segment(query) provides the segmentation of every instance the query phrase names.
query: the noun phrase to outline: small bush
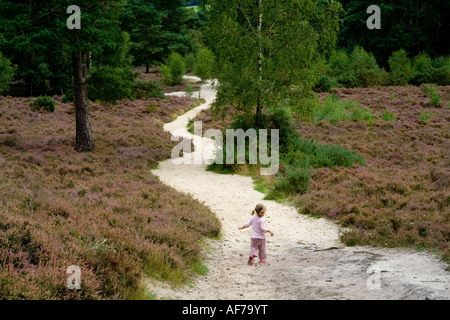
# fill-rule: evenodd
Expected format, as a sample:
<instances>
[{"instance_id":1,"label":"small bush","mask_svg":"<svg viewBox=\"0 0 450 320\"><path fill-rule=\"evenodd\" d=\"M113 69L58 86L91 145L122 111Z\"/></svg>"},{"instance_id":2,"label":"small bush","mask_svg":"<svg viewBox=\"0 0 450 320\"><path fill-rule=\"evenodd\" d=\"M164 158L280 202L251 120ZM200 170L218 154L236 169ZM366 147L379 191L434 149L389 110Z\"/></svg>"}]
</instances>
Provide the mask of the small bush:
<instances>
[{"instance_id":1,"label":"small bush","mask_svg":"<svg viewBox=\"0 0 450 320\"><path fill-rule=\"evenodd\" d=\"M394 121L396 119L397 115L393 113L389 110L385 110L382 114L381 116L383 121Z\"/></svg>"},{"instance_id":2,"label":"small bush","mask_svg":"<svg viewBox=\"0 0 450 320\"><path fill-rule=\"evenodd\" d=\"M288 166L286 168L284 177L278 179L273 187L272 195L277 194L293 195L300 194L305 194L308 190L310 186L311 169L301 167L299 168Z\"/></svg>"},{"instance_id":3,"label":"small bush","mask_svg":"<svg viewBox=\"0 0 450 320\"><path fill-rule=\"evenodd\" d=\"M362 47L355 47L350 56L343 50L336 51L331 54L327 67L327 74L334 79L340 86L347 87L367 87L386 84L388 78L388 74L384 69L380 69L373 54L366 52Z\"/></svg>"},{"instance_id":4,"label":"small bush","mask_svg":"<svg viewBox=\"0 0 450 320\"><path fill-rule=\"evenodd\" d=\"M313 111L314 116L316 121L326 120L333 124L340 122L347 121L366 121L370 123L373 122L373 114L371 110L366 108L362 107L359 102L351 100L344 101L340 101L338 96L333 95L328 95L321 106L315 108Z\"/></svg>"},{"instance_id":5,"label":"small bush","mask_svg":"<svg viewBox=\"0 0 450 320\"><path fill-rule=\"evenodd\" d=\"M162 88L160 84L157 80L153 80L148 82L144 81L136 81L133 86L133 95L136 99L151 98L161 98L161 99L165 98L165 96Z\"/></svg>"},{"instance_id":6,"label":"small bush","mask_svg":"<svg viewBox=\"0 0 450 320\"><path fill-rule=\"evenodd\" d=\"M420 120L427 121L429 121L431 118L436 116L437 115L433 113L426 110L421 110L418 114Z\"/></svg>"},{"instance_id":7,"label":"small bush","mask_svg":"<svg viewBox=\"0 0 450 320\"><path fill-rule=\"evenodd\" d=\"M336 86L336 82L334 79L327 75L321 75L317 80L315 85L314 87L314 91L317 92L329 92Z\"/></svg>"},{"instance_id":8,"label":"small bush","mask_svg":"<svg viewBox=\"0 0 450 320\"><path fill-rule=\"evenodd\" d=\"M439 57L432 59L426 54L422 54L417 56L416 56L413 62L413 77L410 82L415 85L420 85L426 83L435 83L438 85L450 85L450 58Z\"/></svg>"},{"instance_id":9,"label":"small bush","mask_svg":"<svg viewBox=\"0 0 450 320\"><path fill-rule=\"evenodd\" d=\"M200 77L201 79L205 80L213 78L213 74L214 56L213 52L210 50L205 48L200 50L197 54L196 59L195 71L196 75Z\"/></svg>"},{"instance_id":10,"label":"small bush","mask_svg":"<svg viewBox=\"0 0 450 320\"><path fill-rule=\"evenodd\" d=\"M164 78L164 82L168 85L173 86L181 84L183 75L186 73L186 64L183 58L180 54L176 53L172 53L166 62L166 64L161 67L161 72Z\"/></svg>"},{"instance_id":11,"label":"small bush","mask_svg":"<svg viewBox=\"0 0 450 320\"><path fill-rule=\"evenodd\" d=\"M131 70L132 69L117 67L104 66L94 72L93 75L94 80L89 82L88 87L88 94L90 99L94 101L99 100L104 102L115 103L121 99L132 98L132 91L134 86L135 76Z\"/></svg>"},{"instance_id":12,"label":"small bush","mask_svg":"<svg viewBox=\"0 0 450 320\"><path fill-rule=\"evenodd\" d=\"M351 65L351 71L353 75L350 80L357 81L349 84L353 87L367 87L379 85L385 85L388 75L384 69L380 69L373 54L366 52L363 48L359 47L355 47L350 57Z\"/></svg>"},{"instance_id":13,"label":"small bush","mask_svg":"<svg viewBox=\"0 0 450 320\"><path fill-rule=\"evenodd\" d=\"M432 79L432 59L426 54L422 54L415 57L413 63L413 78L411 79L411 83L417 85L419 85L423 83L430 83Z\"/></svg>"},{"instance_id":14,"label":"small bush","mask_svg":"<svg viewBox=\"0 0 450 320\"><path fill-rule=\"evenodd\" d=\"M340 146L334 145L329 146L327 145L317 145L315 152L315 156L312 163L315 168L327 167L330 168L337 166L350 167L353 163L357 163L364 166L364 158L360 155L358 155Z\"/></svg>"},{"instance_id":15,"label":"small bush","mask_svg":"<svg viewBox=\"0 0 450 320\"><path fill-rule=\"evenodd\" d=\"M43 111L54 112L55 110L55 102L51 97L45 96L40 96L34 101L30 104L30 107L35 111Z\"/></svg>"},{"instance_id":16,"label":"small bush","mask_svg":"<svg viewBox=\"0 0 450 320\"><path fill-rule=\"evenodd\" d=\"M193 93L193 89L191 85L187 85L186 88L186 96L191 97L192 97Z\"/></svg>"},{"instance_id":17,"label":"small bush","mask_svg":"<svg viewBox=\"0 0 450 320\"><path fill-rule=\"evenodd\" d=\"M69 89L68 89L64 96L62 100L62 103L65 103L74 102L75 98L75 93L73 89L71 88Z\"/></svg>"},{"instance_id":18,"label":"small bush","mask_svg":"<svg viewBox=\"0 0 450 320\"><path fill-rule=\"evenodd\" d=\"M342 50L338 50L333 52L330 57L327 66L327 74L331 77L335 79L340 83L343 84L346 82L345 78L348 78L348 74L350 71L350 60L346 52Z\"/></svg>"},{"instance_id":19,"label":"small bush","mask_svg":"<svg viewBox=\"0 0 450 320\"><path fill-rule=\"evenodd\" d=\"M196 55L195 57L194 53L190 53L183 59L185 59L186 67L186 72L188 73L193 72L195 71L196 63Z\"/></svg>"},{"instance_id":20,"label":"small bush","mask_svg":"<svg viewBox=\"0 0 450 320\"><path fill-rule=\"evenodd\" d=\"M405 50L401 50L397 51L392 54L388 61L390 68L390 80L391 84L403 86L407 85L413 76L413 70L411 62Z\"/></svg>"},{"instance_id":21,"label":"small bush","mask_svg":"<svg viewBox=\"0 0 450 320\"><path fill-rule=\"evenodd\" d=\"M432 60L432 77L431 82L442 86L446 85L450 85L450 57L448 58L442 57L438 57Z\"/></svg>"},{"instance_id":22,"label":"small bush","mask_svg":"<svg viewBox=\"0 0 450 320\"><path fill-rule=\"evenodd\" d=\"M429 105L436 107L441 107L441 102L440 98L441 98L436 85L434 84L427 84L422 87L422 92L427 95L430 99Z\"/></svg>"},{"instance_id":23,"label":"small bush","mask_svg":"<svg viewBox=\"0 0 450 320\"><path fill-rule=\"evenodd\" d=\"M15 72L15 67L12 66L10 60L9 60L3 56L1 52L0 53L0 93L9 89L10 84L13 80Z\"/></svg>"}]
</instances>

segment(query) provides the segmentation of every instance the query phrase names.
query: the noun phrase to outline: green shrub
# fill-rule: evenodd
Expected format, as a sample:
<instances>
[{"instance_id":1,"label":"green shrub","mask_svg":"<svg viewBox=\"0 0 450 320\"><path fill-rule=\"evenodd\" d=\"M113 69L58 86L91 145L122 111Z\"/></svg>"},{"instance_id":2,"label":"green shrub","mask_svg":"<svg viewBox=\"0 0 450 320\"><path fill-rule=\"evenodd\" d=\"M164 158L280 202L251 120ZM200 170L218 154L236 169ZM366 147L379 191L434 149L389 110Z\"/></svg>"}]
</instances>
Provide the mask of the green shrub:
<instances>
[{"instance_id":1,"label":"green shrub","mask_svg":"<svg viewBox=\"0 0 450 320\"><path fill-rule=\"evenodd\" d=\"M195 71L196 63L196 57L194 53L190 53L184 58L186 65L186 72L188 73L193 72Z\"/></svg>"},{"instance_id":2,"label":"green shrub","mask_svg":"<svg viewBox=\"0 0 450 320\"><path fill-rule=\"evenodd\" d=\"M10 84L13 80L15 72L15 67L12 66L10 60L9 60L3 56L1 52L0 53L0 93L9 89Z\"/></svg>"},{"instance_id":3,"label":"green shrub","mask_svg":"<svg viewBox=\"0 0 450 320\"><path fill-rule=\"evenodd\" d=\"M436 107L441 107L441 102L440 98L441 98L436 85L434 84L425 84L422 88L422 92L427 95L430 99L429 105Z\"/></svg>"},{"instance_id":4,"label":"green shrub","mask_svg":"<svg viewBox=\"0 0 450 320\"><path fill-rule=\"evenodd\" d=\"M89 82L88 87L88 94L90 99L94 101L99 100L104 102L115 103L120 99L131 98L135 79L135 75L131 70L127 68L104 66L94 72L93 75L94 80Z\"/></svg>"},{"instance_id":5,"label":"green shrub","mask_svg":"<svg viewBox=\"0 0 450 320\"><path fill-rule=\"evenodd\" d=\"M443 57L438 57L432 60L432 77L431 82L442 86L446 85L450 85L450 57L447 58Z\"/></svg>"},{"instance_id":6,"label":"green shrub","mask_svg":"<svg viewBox=\"0 0 450 320\"><path fill-rule=\"evenodd\" d=\"M414 74L411 62L405 50L401 50L397 51L392 54L388 61L390 68L390 80L391 84L396 85L402 86L407 85L412 78Z\"/></svg>"},{"instance_id":7,"label":"green shrub","mask_svg":"<svg viewBox=\"0 0 450 320\"><path fill-rule=\"evenodd\" d=\"M388 78L388 74L384 69L380 69L373 55L367 52L361 47L355 47L350 56L343 50L339 50L332 53L327 64L327 75L334 79L340 86L347 87L366 87L385 84Z\"/></svg>"},{"instance_id":8,"label":"green shrub","mask_svg":"<svg viewBox=\"0 0 450 320\"><path fill-rule=\"evenodd\" d=\"M331 168L336 166L340 166L349 167L354 163L358 163L364 166L364 158L360 155L354 153L340 146L334 145L329 146L327 145L317 145L315 152L315 156L312 163L313 167L317 168L326 167Z\"/></svg>"},{"instance_id":9,"label":"green shrub","mask_svg":"<svg viewBox=\"0 0 450 320\"><path fill-rule=\"evenodd\" d=\"M167 59L166 64L161 67L161 73L163 74L164 82L168 85L173 86L181 84L183 79L182 78L186 71L186 64L183 58L180 54L174 52L174 53L170 54L169 58Z\"/></svg>"},{"instance_id":10,"label":"green shrub","mask_svg":"<svg viewBox=\"0 0 450 320\"><path fill-rule=\"evenodd\" d=\"M419 118L424 121L429 121L431 118L436 116L437 115L433 113L426 110L421 110L418 114Z\"/></svg>"},{"instance_id":11,"label":"green shrub","mask_svg":"<svg viewBox=\"0 0 450 320\"><path fill-rule=\"evenodd\" d=\"M313 88L315 92L330 92L337 84L335 80L329 76L327 75L322 75L320 76L319 76Z\"/></svg>"},{"instance_id":12,"label":"green shrub","mask_svg":"<svg viewBox=\"0 0 450 320\"><path fill-rule=\"evenodd\" d=\"M307 168L303 167L295 167L287 166L283 177L277 179L273 187L272 196L278 194L292 195L301 194L305 194L309 190L310 184L311 170Z\"/></svg>"},{"instance_id":13,"label":"green shrub","mask_svg":"<svg viewBox=\"0 0 450 320\"><path fill-rule=\"evenodd\" d=\"M367 87L379 85L385 85L388 77L387 73L384 69L380 69L373 54L367 52L361 47L355 47L350 57L351 65L350 64L351 72L354 75L349 79L355 81L354 83L349 82L351 87Z\"/></svg>"},{"instance_id":14,"label":"green shrub","mask_svg":"<svg viewBox=\"0 0 450 320\"><path fill-rule=\"evenodd\" d=\"M136 99L151 98L161 98L161 99L165 98L164 92L160 84L157 80L152 80L148 82L144 81L136 81L133 85L133 95Z\"/></svg>"},{"instance_id":15,"label":"green shrub","mask_svg":"<svg viewBox=\"0 0 450 320\"><path fill-rule=\"evenodd\" d=\"M74 89L70 88L71 89L68 89L63 98L62 101L64 103L74 102L75 98L75 94Z\"/></svg>"},{"instance_id":16,"label":"green shrub","mask_svg":"<svg viewBox=\"0 0 450 320\"><path fill-rule=\"evenodd\" d=\"M55 102L51 97L45 96L40 96L31 103L30 106L32 110L39 111L43 111L54 112L55 110Z\"/></svg>"},{"instance_id":17,"label":"green shrub","mask_svg":"<svg viewBox=\"0 0 450 320\"><path fill-rule=\"evenodd\" d=\"M193 89L192 86L188 84L186 87L186 96L191 97L192 97L193 93Z\"/></svg>"},{"instance_id":18,"label":"green shrub","mask_svg":"<svg viewBox=\"0 0 450 320\"><path fill-rule=\"evenodd\" d=\"M394 121L396 119L397 115L393 113L389 110L388 109L384 111L381 116L383 121Z\"/></svg>"},{"instance_id":19,"label":"green shrub","mask_svg":"<svg viewBox=\"0 0 450 320\"><path fill-rule=\"evenodd\" d=\"M331 77L337 79L341 84L343 81L342 76L350 72L350 60L347 54L344 50L339 50L333 52L330 57L327 66L327 74Z\"/></svg>"},{"instance_id":20,"label":"green shrub","mask_svg":"<svg viewBox=\"0 0 450 320\"><path fill-rule=\"evenodd\" d=\"M169 85L169 86L172 85L172 77L170 69L167 65L163 65L160 67L160 71L163 77L163 80L164 84Z\"/></svg>"},{"instance_id":21,"label":"green shrub","mask_svg":"<svg viewBox=\"0 0 450 320\"><path fill-rule=\"evenodd\" d=\"M333 124L340 122L347 121L366 121L370 123L373 122L374 117L372 111L369 109L362 107L359 102L351 100L342 101L335 95L328 95L322 105L317 107L313 110L313 114L316 121L326 120Z\"/></svg>"},{"instance_id":22,"label":"green shrub","mask_svg":"<svg viewBox=\"0 0 450 320\"><path fill-rule=\"evenodd\" d=\"M432 82L432 59L426 54L421 54L417 56L416 56L413 61L413 78L411 79L411 83L417 85L419 85L423 83L428 83Z\"/></svg>"},{"instance_id":23,"label":"green shrub","mask_svg":"<svg viewBox=\"0 0 450 320\"><path fill-rule=\"evenodd\" d=\"M411 83L415 85L420 85L426 83L435 83L439 85L450 85L450 57L447 58L443 57L439 57L432 59L426 54L422 54L417 56L416 56L413 62L413 77Z\"/></svg>"},{"instance_id":24,"label":"green shrub","mask_svg":"<svg viewBox=\"0 0 450 320\"><path fill-rule=\"evenodd\" d=\"M201 79L205 80L213 78L214 55L212 51L206 48L202 48L204 49L199 50L196 57L195 74L201 78Z\"/></svg>"}]
</instances>

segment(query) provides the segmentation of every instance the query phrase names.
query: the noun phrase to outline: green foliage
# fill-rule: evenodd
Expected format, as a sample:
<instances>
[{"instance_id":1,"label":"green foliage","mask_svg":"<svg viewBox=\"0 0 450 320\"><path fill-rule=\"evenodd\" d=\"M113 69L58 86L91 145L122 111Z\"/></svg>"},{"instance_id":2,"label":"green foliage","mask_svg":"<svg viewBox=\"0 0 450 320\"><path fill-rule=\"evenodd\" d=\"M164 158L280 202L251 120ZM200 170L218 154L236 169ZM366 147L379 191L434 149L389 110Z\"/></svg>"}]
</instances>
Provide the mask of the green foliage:
<instances>
[{"instance_id":1,"label":"green foliage","mask_svg":"<svg viewBox=\"0 0 450 320\"><path fill-rule=\"evenodd\" d=\"M402 47L411 58L423 52L428 52L432 57L448 54L450 50L450 41L448 41L448 21L450 21L450 2L446 0L421 1L417 0L394 0L377 3L371 0L341 0L346 13L343 19L343 27L339 34L339 47L352 48L358 45L373 53L381 65L386 68L388 60L392 53ZM381 30L369 30L365 24L369 16L366 12L367 8L375 3L381 8Z\"/></svg>"},{"instance_id":2,"label":"green foliage","mask_svg":"<svg viewBox=\"0 0 450 320\"><path fill-rule=\"evenodd\" d=\"M281 100L290 100L290 108L301 114L305 112L302 101L310 92L316 80L311 67L319 56L333 47L339 25L339 15L342 9L337 1L289 0L272 1L234 0L204 1L210 23L205 30L205 40L208 46L213 52L216 59L215 75L219 83L216 105L226 112L228 105L234 105L246 112L261 115L263 106L275 106Z\"/></svg>"},{"instance_id":3,"label":"green foliage","mask_svg":"<svg viewBox=\"0 0 450 320\"><path fill-rule=\"evenodd\" d=\"M194 53L189 53L189 54L185 56L186 70L187 73L193 72L195 71L196 63L196 57Z\"/></svg>"},{"instance_id":4,"label":"green foliage","mask_svg":"<svg viewBox=\"0 0 450 320\"><path fill-rule=\"evenodd\" d=\"M364 158L360 155L358 155L340 146L334 145L329 146L327 145L317 145L315 151L315 156L312 160L312 166L316 168L326 167L331 168L335 166L341 166L348 167L355 163L359 163L360 165L364 165Z\"/></svg>"},{"instance_id":5,"label":"green foliage","mask_svg":"<svg viewBox=\"0 0 450 320\"><path fill-rule=\"evenodd\" d=\"M432 81L432 59L425 53L426 54L421 54L415 57L413 61L413 70L414 76L412 80L412 84L419 85L423 83L431 83Z\"/></svg>"},{"instance_id":6,"label":"green foliage","mask_svg":"<svg viewBox=\"0 0 450 320\"><path fill-rule=\"evenodd\" d=\"M385 84L387 79L387 73L384 69L380 69L373 55L360 47L355 47L350 56L343 50L334 51L331 55L327 67L327 74L334 79L340 86L347 87L367 87Z\"/></svg>"},{"instance_id":7,"label":"green foliage","mask_svg":"<svg viewBox=\"0 0 450 320\"><path fill-rule=\"evenodd\" d=\"M212 51L206 48L203 48L198 51L196 56L195 73L198 76L203 80L212 79L213 75L214 55Z\"/></svg>"},{"instance_id":8,"label":"green foliage","mask_svg":"<svg viewBox=\"0 0 450 320\"><path fill-rule=\"evenodd\" d=\"M10 84L13 80L15 72L15 67L12 66L10 60L4 57L2 53L0 51L0 93L7 90L8 89Z\"/></svg>"},{"instance_id":9,"label":"green foliage","mask_svg":"<svg viewBox=\"0 0 450 320\"><path fill-rule=\"evenodd\" d=\"M184 53L188 50L190 37L186 25L189 21L189 16L184 8L184 0L128 0L125 6L125 10L123 16L123 23L124 29L130 33L131 38L133 45L131 51L134 57L136 65L149 65L165 61L173 50Z\"/></svg>"},{"instance_id":10,"label":"green foliage","mask_svg":"<svg viewBox=\"0 0 450 320\"><path fill-rule=\"evenodd\" d=\"M436 116L436 114L428 111L426 110L421 110L418 114L420 120L427 121L428 121L432 118Z\"/></svg>"},{"instance_id":11,"label":"green foliage","mask_svg":"<svg viewBox=\"0 0 450 320\"><path fill-rule=\"evenodd\" d=\"M350 79L356 82L350 82L350 87L367 87L379 85L385 85L387 77L387 73L384 69L380 69L375 59L374 55L366 51L361 47L355 47L350 57L350 64L351 72Z\"/></svg>"},{"instance_id":12,"label":"green foliage","mask_svg":"<svg viewBox=\"0 0 450 320\"><path fill-rule=\"evenodd\" d=\"M422 92L427 95L430 99L429 105L436 107L440 107L442 106L441 102L441 98L437 87L435 84L424 84L422 88Z\"/></svg>"},{"instance_id":13,"label":"green foliage","mask_svg":"<svg viewBox=\"0 0 450 320\"><path fill-rule=\"evenodd\" d=\"M337 82L331 77L327 75L323 75L319 76L315 84L314 89L315 92L329 92L333 89L332 88L336 86Z\"/></svg>"},{"instance_id":14,"label":"green foliage","mask_svg":"<svg viewBox=\"0 0 450 320\"><path fill-rule=\"evenodd\" d=\"M285 170L284 176L278 178L274 185L270 195L272 197L277 197L277 195L288 195L305 194L309 190L310 186L310 177L312 172L310 169L302 167L298 168L297 167L287 166Z\"/></svg>"},{"instance_id":15,"label":"green foliage","mask_svg":"<svg viewBox=\"0 0 450 320\"><path fill-rule=\"evenodd\" d=\"M388 61L390 68L390 80L391 84L403 86L407 85L413 76L413 70L411 62L405 50L401 50L397 51L392 54Z\"/></svg>"},{"instance_id":16,"label":"green foliage","mask_svg":"<svg viewBox=\"0 0 450 320\"><path fill-rule=\"evenodd\" d=\"M432 77L433 77L431 82L440 85L450 85L450 57L444 58L446 57L438 57L432 60Z\"/></svg>"},{"instance_id":17,"label":"green foliage","mask_svg":"<svg viewBox=\"0 0 450 320\"><path fill-rule=\"evenodd\" d=\"M164 99L165 97L164 92L160 84L157 80L153 80L148 82L144 81L136 81L133 85L133 89L132 94L134 98L138 99L157 98Z\"/></svg>"},{"instance_id":18,"label":"green foliage","mask_svg":"<svg viewBox=\"0 0 450 320\"><path fill-rule=\"evenodd\" d=\"M98 100L106 102L115 103L121 99L128 98L132 98L132 92L134 85L135 76L131 70L129 69L117 67L104 66L92 73L94 80L88 83L88 95L91 100Z\"/></svg>"},{"instance_id":19,"label":"green foliage","mask_svg":"<svg viewBox=\"0 0 450 320\"><path fill-rule=\"evenodd\" d=\"M344 121L350 122L351 121L365 121L371 124L374 120L374 116L371 110L367 108L363 108L359 102L351 100L341 101L338 96L334 95L330 95L325 98L324 104L318 106L313 110L313 114L315 121L327 120L329 122L333 124Z\"/></svg>"},{"instance_id":20,"label":"green foliage","mask_svg":"<svg viewBox=\"0 0 450 320\"><path fill-rule=\"evenodd\" d=\"M394 121L397 117L397 115L391 112L391 111L387 109L382 113L381 117L383 121Z\"/></svg>"},{"instance_id":21,"label":"green foliage","mask_svg":"<svg viewBox=\"0 0 450 320\"><path fill-rule=\"evenodd\" d=\"M55 110L55 102L51 97L45 96L39 96L38 98L33 101L30 105L31 109L35 111L41 111L54 112Z\"/></svg>"},{"instance_id":22,"label":"green foliage","mask_svg":"<svg viewBox=\"0 0 450 320\"><path fill-rule=\"evenodd\" d=\"M171 54L166 62L166 64L161 66L161 72L163 75L164 81L167 85L174 86L182 83L182 78L186 71L186 64L182 56L175 52Z\"/></svg>"},{"instance_id":23,"label":"green foliage","mask_svg":"<svg viewBox=\"0 0 450 320\"><path fill-rule=\"evenodd\" d=\"M186 88L186 96L191 97L192 97L193 93L193 89L191 85L187 85Z\"/></svg>"}]
</instances>

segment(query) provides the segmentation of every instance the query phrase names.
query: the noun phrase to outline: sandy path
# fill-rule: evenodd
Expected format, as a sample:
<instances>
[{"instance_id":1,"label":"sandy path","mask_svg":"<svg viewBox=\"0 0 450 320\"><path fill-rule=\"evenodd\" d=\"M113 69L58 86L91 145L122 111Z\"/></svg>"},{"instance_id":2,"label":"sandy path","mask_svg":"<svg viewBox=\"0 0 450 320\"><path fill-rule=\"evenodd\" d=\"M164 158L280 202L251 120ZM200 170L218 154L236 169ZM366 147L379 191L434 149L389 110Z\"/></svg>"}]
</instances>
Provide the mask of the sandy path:
<instances>
[{"instance_id":1,"label":"sandy path","mask_svg":"<svg viewBox=\"0 0 450 320\"><path fill-rule=\"evenodd\" d=\"M298 214L295 208L272 201L263 200L264 195L254 190L252 178L235 175L221 175L205 171L206 164L179 164L169 160L161 163L158 169L151 172L168 185L182 192L188 193L212 209L221 220L223 237L219 240L208 240L208 247L205 251L209 272L207 276L197 276L192 284L175 288L152 279L147 280L149 292L156 293L158 298L189 299L225 299L229 300L240 299L403 299L450 299L450 273L444 270L447 265L431 254L407 250L364 247L346 247L339 242L339 227L327 220L309 218ZM261 202L267 206L266 222L268 227L275 232L275 237L268 238L268 264L247 266L251 230L238 231L237 228L247 222L256 204ZM203 154L203 159L212 159L214 146L211 140L192 136L186 129L188 121L201 111L208 108L215 98L215 93L209 82L201 88L201 94L206 103L180 117L173 122L165 125L165 129L178 137L194 138L195 153L185 155L184 161Z\"/></svg>"}]
</instances>

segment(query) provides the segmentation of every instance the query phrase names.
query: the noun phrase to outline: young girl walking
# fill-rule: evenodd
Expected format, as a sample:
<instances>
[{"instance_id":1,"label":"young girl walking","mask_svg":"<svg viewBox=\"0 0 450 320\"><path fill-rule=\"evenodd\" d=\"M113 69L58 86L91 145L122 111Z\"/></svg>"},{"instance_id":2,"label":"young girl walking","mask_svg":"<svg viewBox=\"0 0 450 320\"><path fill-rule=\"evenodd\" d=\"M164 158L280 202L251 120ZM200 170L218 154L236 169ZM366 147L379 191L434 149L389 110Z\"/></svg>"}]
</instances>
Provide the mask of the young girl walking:
<instances>
[{"instance_id":1,"label":"young girl walking","mask_svg":"<svg viewBox=\"0 0 450 320\"><path fill-rule=\"evenodd\" d=\"M243 226L238 229L242 230L251 226L252 226L251 247L249 259L247 264L251 265L255 263L255 258L259 256L260 260L259 263L266 263L266 256L267 258L266 249L266 237L265 235L267 232L274 236L273 232L266 228L265 224L265 220L263 218L266 212L266 207L262 204L258 204L252 214L253 217Z\"/></svg>"}]
</instances>

